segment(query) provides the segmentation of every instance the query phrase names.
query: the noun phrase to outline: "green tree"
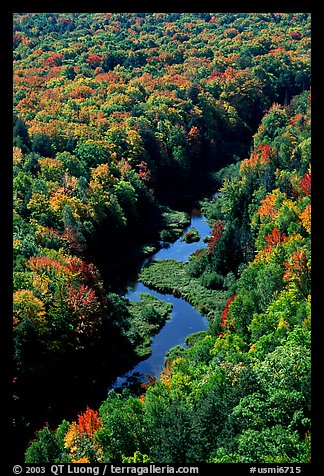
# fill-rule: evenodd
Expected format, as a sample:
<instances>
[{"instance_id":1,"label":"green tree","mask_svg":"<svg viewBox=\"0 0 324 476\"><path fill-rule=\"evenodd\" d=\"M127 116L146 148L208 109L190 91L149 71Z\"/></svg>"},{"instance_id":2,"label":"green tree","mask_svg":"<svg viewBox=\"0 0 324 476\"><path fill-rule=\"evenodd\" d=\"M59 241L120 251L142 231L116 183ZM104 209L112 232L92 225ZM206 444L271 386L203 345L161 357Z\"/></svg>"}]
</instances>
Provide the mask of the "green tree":
<instances>
[{"instance_id":1,"label":"green tree","mask_svg":"<svg viewBox=\"0 0 324 476\"><path fill-rule=\"evenodd\" d=\"M25 462L30 464L51 463L67 463L71 460L66 453L64 446L64 441L63 439L64 435L68 429L69 423L65 420L55 432L53 432L47 427L44 428L37 433L37 440L33 441L27 449L25 453Z\"/></svg>"},{"instance_id":2,"label":"green tree","mask_svg":"<svg viewBox=\"0 0 324 476\"><path fill-rule=\"evenodd\" d=\"M50 157L50 158L54 157L55 153L54 145L53 144L50 138L44 133L37 133L34 137L32 143L32 151L44 157Z\"/></svg>"},{"instance_id":3,"label":"green tree","mask_svg":"<svg viewBox=\"0 0 324 476\"><path fill-rule=\"evenodd\" d=\"M13 145L22 149L23 152L25 153L30 151L31 143L28 132L28 129L26 123L18 116L14 114L13 117Z\"/></svg>"},{"instance_id":4,"label":"green tree","mask_svg":"<svg viewBox=\"0 0 324 476\"><path fill-rule=\"evenodd\" d=\"M192 420L193 418L192 411L179 402L175 401L166 407L166 411L161 415L161 419L157 420L157 414L151 414L151 419L153 416L153 437L151 441L149 454L153 461L157 461L163 463L183 463L190 462L190 448L192 444Z\"/></svg>"},{"instance_id":5,"label":"green tree","mask_svg":"<svg viewBox=\"0 0 324 476\"><path fill-rule=\"evenodd\" d=\"M104 451L106 457L110 461L115 462L122 461L123 456L133 454L137 450L144 454L147 452L147 436L145 432L143 406L139 399L132 397L126 398L119 395L111 393L108 398L101 406L99 411L102 421L103 429L98 430L96 437Z\"/></svg>"}]
</instances>

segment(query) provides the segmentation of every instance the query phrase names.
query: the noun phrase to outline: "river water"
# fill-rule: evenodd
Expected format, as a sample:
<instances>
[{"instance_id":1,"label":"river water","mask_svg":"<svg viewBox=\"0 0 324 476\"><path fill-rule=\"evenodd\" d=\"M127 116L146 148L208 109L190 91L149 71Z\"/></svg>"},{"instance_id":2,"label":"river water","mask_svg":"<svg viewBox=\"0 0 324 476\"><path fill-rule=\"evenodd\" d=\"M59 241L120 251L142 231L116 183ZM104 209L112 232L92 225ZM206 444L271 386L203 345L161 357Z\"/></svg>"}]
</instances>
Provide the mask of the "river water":
<instances>
[{"instance_id":1,"label":"river water","mask_svg":"<svg viewBox=\"0 0 324 476\"><path fill-rule=\"evenodd\" d=\"M163 294L150 289L138 280L136 283L129 287L125 296L131 301L140 301L140 293L148 293L160 299L168 302L172 304L173 308L170 316L161 330L151 340L151 347L152 353L149 357L138 364L130 371L117 378L110 388L117 388L126 385L135 377L139 377L148 374L157 377L161 372L164 366L166 354L172 347L179 345L186 347L185 341L188 335L200 331L206 330L208 326L208 322L207 318L194 309L190 304L181 298L177 298L171 294ZM189 256L196 250L206 247L205 237L209 235L211 231L205 216L200 213L199 209L193 209L191 215L191 223L184 231L181 237L172 244L168 244L143 263L143 265L148 262L154 260L174 259L178 261L189 262ZM193 227L197 229L200 237L199 241L192 243L187 243L181 240L187 231Z\"/></svg>"},{"instance_id":2,"label":"river water","mask_svg":"<svg viewBox=\"0 0 324 476\"><path fill-rule=\"evenodd\" d=\"M50 372L50 377L47 384L37 382L30 390L22 389L23 398L19 399L15 411L17 415L17 423L15 427L15 443L13 452L14 462L20 461L29 441L34 437L34 431L40 428L44 421L48 421L50 426L56 427L63 418L72 420L75 416L76 411L82 411L86 406L97 407L105 397L107 389L105 380L96 381L91 375L92 365L90 361L84 369L84 364L81 378L75 377L71 378L71 369L74 364L69 367L66 374L60 370L54 374ZM186 337L190 334L207 329L208 323L207 318L198 313L188 302L169 294L162 294L147 288L140 281L129 286L126 297L132 301L140 300L140 293L149 293L172 304L173 308L171 313L163 328L151 340L152 354L146 359L137 364L133 369L117 378L109 388L116 388L128 383L128 378L137 373L145 378L146 373L157 377L161 372L164 366L166 354L171 348L177 345L185 346ZM173 258L180 261L187 262L191 253L206 246L203 240L211 231L206 219L198 209L193 209L191 216L191 223L183 232L182 237L190 228L194 227L199 231L200 241L191 244L181 241L181 237L172 244L165 243L157 253L144 261L143 266L148 260ZM30 422L29 426L25 425L25 420Z\"/></svg>"}]
</instances>

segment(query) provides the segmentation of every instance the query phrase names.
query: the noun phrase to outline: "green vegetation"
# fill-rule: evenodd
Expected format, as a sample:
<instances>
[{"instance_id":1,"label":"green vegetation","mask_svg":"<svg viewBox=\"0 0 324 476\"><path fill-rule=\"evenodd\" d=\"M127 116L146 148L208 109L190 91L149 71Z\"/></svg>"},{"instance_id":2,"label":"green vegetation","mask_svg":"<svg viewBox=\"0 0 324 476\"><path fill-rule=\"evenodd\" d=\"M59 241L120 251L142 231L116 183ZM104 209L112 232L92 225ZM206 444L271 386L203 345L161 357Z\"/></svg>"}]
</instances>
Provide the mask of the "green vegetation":
<instances>
[{"instance_id":1,"label":"green vegetation","mask_svg":"<svg viewBox=\"0 0 324 476\"><path fill-rule=\"evenodd\" d=\"M139 302L131 302L130 312L132 317L132 326L136 331L136 338L144 341L137 346L136 345L136 341L132 342L135 346L135 352L141 357L148 357L151 353L150 345L151 343L151 337L157 333L164 324L168 316L172 309L172 304L160 300L149 294L143 294L140 295L141 299Z\"/></svg>"},{"instance_id":2,"label":"green vegetation","mask_svg":"<svg viewBox=\"0 0 324 476\"><path fill-rule=\"evenodd\" d=\"M191 277L187 270L189 266L188 264L176 261L172 259L152 261L143 267L139 275L139 279L147 286L152 289L155 289L163 293L171 293L188 301L193 307L206 316L212 321L217 315L217 311L220 312L225 304L227 293L224 291L218 291L206 288L199 279Z\"/></svg>"},{"instance_id":3,"label":"green vegetation","mask_svg":"<svg viewBox=\"0 0 324 476\"><path fill-rule=\"evenodd\" d=\"M200 237L197 229L196 228L192 228L183 236L182 241L186 241L184 242L189 243L198 242L200 239Z\"/></svg>"},{"instance_id":4,"label":"green vegetation","mask_svg":"<svg viewBox=\"0 0 324 476\"><path fill-rule=\"evenodd\" d=\"M310 415L311 407L310 384L310 187L309 150L304 146L309 136L310 112L309 94L305 93L293 99L287 107L280 107L278 112L286 117L286 125L261 149L259 139L267 133L270 118L266 115L254 138L254 147L249 158L242 161L236 174L224 181L220 196L210 204L205 203L205 212L215 224L207 248L193 255L189 263L180 263L173 260L153 261L143 268L140 277L146 285L180 295L197 306L204 306L208 316L214 316L207 331L194 334L187 339L188 348L176 347L168 352L165 367L158 379L144 384L142 396L130 395L126 389L119 394L112 390L98 411L99 424L93 440L92 450L82 450L82 457L89 461L133 461L136 456L152 462L194 463L200 461L215 463L232 462L255 463L310 462ZM251 246L255 251L252 261L237 263L224 277L220 270L228 270L225 253L234 248L233 239L240 244L241 256L249 256ZM211 290L202 285L202 278L212 272L220 274L224 290ZM287 130L291 141L284 153L273 154L272 144L287 136ZM221 297L226 300L218 317L214 309ZM65 436L61 435L61 447L76 423L72 422ZM37 440L28 447L27 456L38 444ZM239 210L243 200L248 219ZM227 234L234 222L237 234ZM73 457L66 449L61 459ZM296 152L299 168L295 167ZM100 456L94 456L94 447ZM81 433L77 428L75 438ZM235 187L238 194L231 193Z\"/></svg>"},{"instance_id":5,"label":"green vegetation","mask_svg":"<svg viewBox=\"0 0 324 476\"><path fill-rule=\"evenodd\" d=\"M309 13L15 13L13 27L14 92L13 155L13 215L14 429L17 435L28 429L41 428L58 406L57 414L66 415L69 391L69 420L40 430L25 450L26 463L148 462L175 463L208 462L301 463L310 461L311 143L311 72L310 55L311 19ZM145 295L139 303L131 303L120 295L116 277L164 243L177 239L188 224L188 214L176 211L176 204L188 210L190 197L206 196L216 179L220 194L210 203L206 200L201 204L212 228L207 247L194 253L186 265L172 260L151 263L139 273L144 284L183 297L209 318L209 329L188 339L188 348L170 349L161 375L140 386L142 395L127 390L111 391L97 411L85 407L75 418L71 410L81 406L72 400L87 401L90 390L106 387L134 363L148 354L149 337L159 329L170 311L169 306Z\"/></svg>"},{"instance_id":6,"label":"green vegetation","mask_svg":"<svg viewBox=\"0 0 324 476\"><path fill-rule=\"evenodd\" d=\"M166 242L172 242L179 238L183 234L183 229L190 224L190 218L189 214L184 212L172 210L170 208L166 208L162 214L162 223L163 229L160 233L160 240Z\"/></svg>"}]
</instances>

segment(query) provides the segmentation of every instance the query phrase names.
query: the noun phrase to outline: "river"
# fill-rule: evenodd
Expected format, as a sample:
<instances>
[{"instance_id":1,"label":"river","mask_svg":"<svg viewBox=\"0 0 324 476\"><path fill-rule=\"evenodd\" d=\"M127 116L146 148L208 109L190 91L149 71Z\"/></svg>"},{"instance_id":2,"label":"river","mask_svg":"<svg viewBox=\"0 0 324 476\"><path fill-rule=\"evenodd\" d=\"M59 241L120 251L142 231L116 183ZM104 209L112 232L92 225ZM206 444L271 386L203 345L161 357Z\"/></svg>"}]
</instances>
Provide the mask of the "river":
<instances>
[{"instance_id":1,"label":"river","mask_svg":"<svg viewBox=\"0 0 324 476\"><path fill-rule=\"evenodd\" d=\"M88 361L80 363L82 370L81 378L72 372L75 362L68 367L65 372L59 368L57 372L49 371L47 383L36 381L31 391L21 390L23 397L17 400L16 407L17 422L15 426L15 444L13 453L14 461L22 461L23 454L29 441L34 437L35 430L40 428L44 421L54 428L63 418L72 420L78 411L83 411L86 406L95 407L99 405L105 397L107 390L107 375L104 369L98 376L92 377L93 363ZM171 348L178 345L186 346L185 342L188 335L206 329L208 325L207 318L199 313L187 302L170 294L163 294L149 289L139 281L129 285L126 297L132 301L140 300L140 293L149 293L163 300L170 302L174 306L171 313L163 328L151 340L151 346L152 354L146 359L140 362L126 373L118 377L110 388L117 388L128 383L128 379L133 375L143 376L149 374L157 377L163 369L166 355ZM142 267L147 262L154 259L165 259L172 258L180 261L187 262L191 253L205 246L204 239L211 231L206 219L198 209L193 209L191 215L191 223L183 232L182 236L172 244L164 243L162 248L151 257L142 262ZM180 240L191 227L196 228L200 236L200 241L189 244ZM25 420L30 422L27 427Z\"/></svg>"},{"instance_id":2,"label":"river","mask_svg":"<svg viewBox=\"0 0 324 476\"><path fill-rule=\"evenodd\" d=\"M166 354L171 348L180 345L186 347L185 341L188 335L200 331L206 330L208 326L208 322L207 318L194 309L188 302L171 294L163 294L150 289L138 280L137 282L129 286L127 293L124 295L131 301L140 301L140 293L148 293L160 299L168 302L172 304L173 308L170 316L161 330L151 340L151 355L146 359L137 364L135 367L128 372L118 377L110 388L117 388L126 385L136 377L142 376L146 374L156 377L160 374L164 366ZM155 260L173 259L184 262L188 262L190 256L193 252L207 246L204 241L205 237L209 235L211 231L205 216L201 214L199 209L196 208L191 211L191 223L183 232L180 238L171 244L167 244L152 256L144 261L143 265L150 261ZM199 241L191 243L187 243L181 239L192 228L196 228L200 237Z\"/></svg>"}]
</instances>

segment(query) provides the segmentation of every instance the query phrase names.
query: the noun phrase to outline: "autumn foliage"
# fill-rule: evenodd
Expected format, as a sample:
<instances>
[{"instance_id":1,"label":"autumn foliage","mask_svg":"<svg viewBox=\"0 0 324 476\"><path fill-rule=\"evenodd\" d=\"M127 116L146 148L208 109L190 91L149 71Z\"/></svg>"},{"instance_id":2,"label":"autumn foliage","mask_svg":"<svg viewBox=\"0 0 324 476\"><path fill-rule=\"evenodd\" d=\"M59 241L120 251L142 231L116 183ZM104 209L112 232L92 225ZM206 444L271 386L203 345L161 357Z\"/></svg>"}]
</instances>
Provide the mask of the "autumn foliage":
<instances>
[{"instance_id":1,"label":"autumn foliage","mask_svg":"<svg viewBox=\"0 0 324 476\"><path fill-rule=\"evenodd\" d=\"M274 147L268 144L261 143L252 153L249 159L245 159L241 164L240 168L242 172L246 172L258 167L261 167L271 162L271 160L276 156L276 151Z\"/></svg>"},{"instance_id":2,"label":"autumn foliage","mask_svg":"<svg viewBox=\"0 0 324 476\"><path fill-rule=\"evenodd\" d=\"M311 268L310 270L309 262L304 251L295 251L292 255L289 262L285 262L285 271L283 276L285 281L294 284L304 297L307 297L310 292Z\"/></svg>"},{"instance_id":3,"label":"autumn foliage","mask_svg":"<svg viewBox=\"0 0 324 476\"><path fill-rule=\"evenodd\" d=\"M221 220L218 220L214 225L212 232L212 236L207 240L208 246L208 253L212 253L219 242L224 232L224 228L225 228Z\"/></svg>"},{"instance_id":4,"label":"autumn foliage","mask_svg":"<svg viewBox=\"0 0 324 476\"><path fill-rule=\"evenodd\" d=\"M91 442L93 439L94 435L97 430L101 428L102 424L101 419L97 411L87 408L84 413L78 415L77 430L81 433L85 433Z\"/></svg>"},{"instance_id":5,"label":"autumn foliage","mask_svg":"<svg viewBox=\"0 0 324 476\"><path fill-rule=\"evenodd\" d=\"M307 196L311 194L311 172L306 172L300 180L298 186L298 187L303 193L303 194Z\"/></svg>"},{"instance_id":6,"label":"autumn foliage","mask_svg":"<svg viewBox=\"0 0 324 476\"><path fill-rule=\"evenodd\" d=\"M267 234L264 238L267 243L267 244L264 249L264 251L269 251L275 246L285 241L287 237L283 234L279 232L278 228L275 227L272 231L271 233Z\"/></svg>"},{"instance_id":7,"label":"autumn foliage","mask_svg":"<svg viewBox=\"0 0 324 476\"><path fill-rule=\"evenodd\" d=\"M13 252L14 256L13 289L14 359L16 428L34 430L35 411L54 412L65 402L67 391L46 393L46 387L76 387L76 398L86 402L90 393L105 388L138 357L137 349L148 328L142 319L133 319L130 302L122 296L123 264L137 263L148 250L158 245L166 206L179 202L186 208L217 181L221 192L214 203L203 203L213 232L191 261L180 264L171 280L183 279L183 297L191 302L191 287L196 291L194 304L208 319L208 329L194 336L189 345L175 351L182 356L167 360L161 375L149 377L143 387L110 393L98 412L88 408L70 423L65 421L57 430L38 434L26 453L28 463L79 463L135 461L156 461L164 463L229 462L270 463L309 462L310 413L308 364L310 316L311 150L311 14L303 12L219 13L72 13L14 13L13 18Z\"/></svg>"}]
</instances>

